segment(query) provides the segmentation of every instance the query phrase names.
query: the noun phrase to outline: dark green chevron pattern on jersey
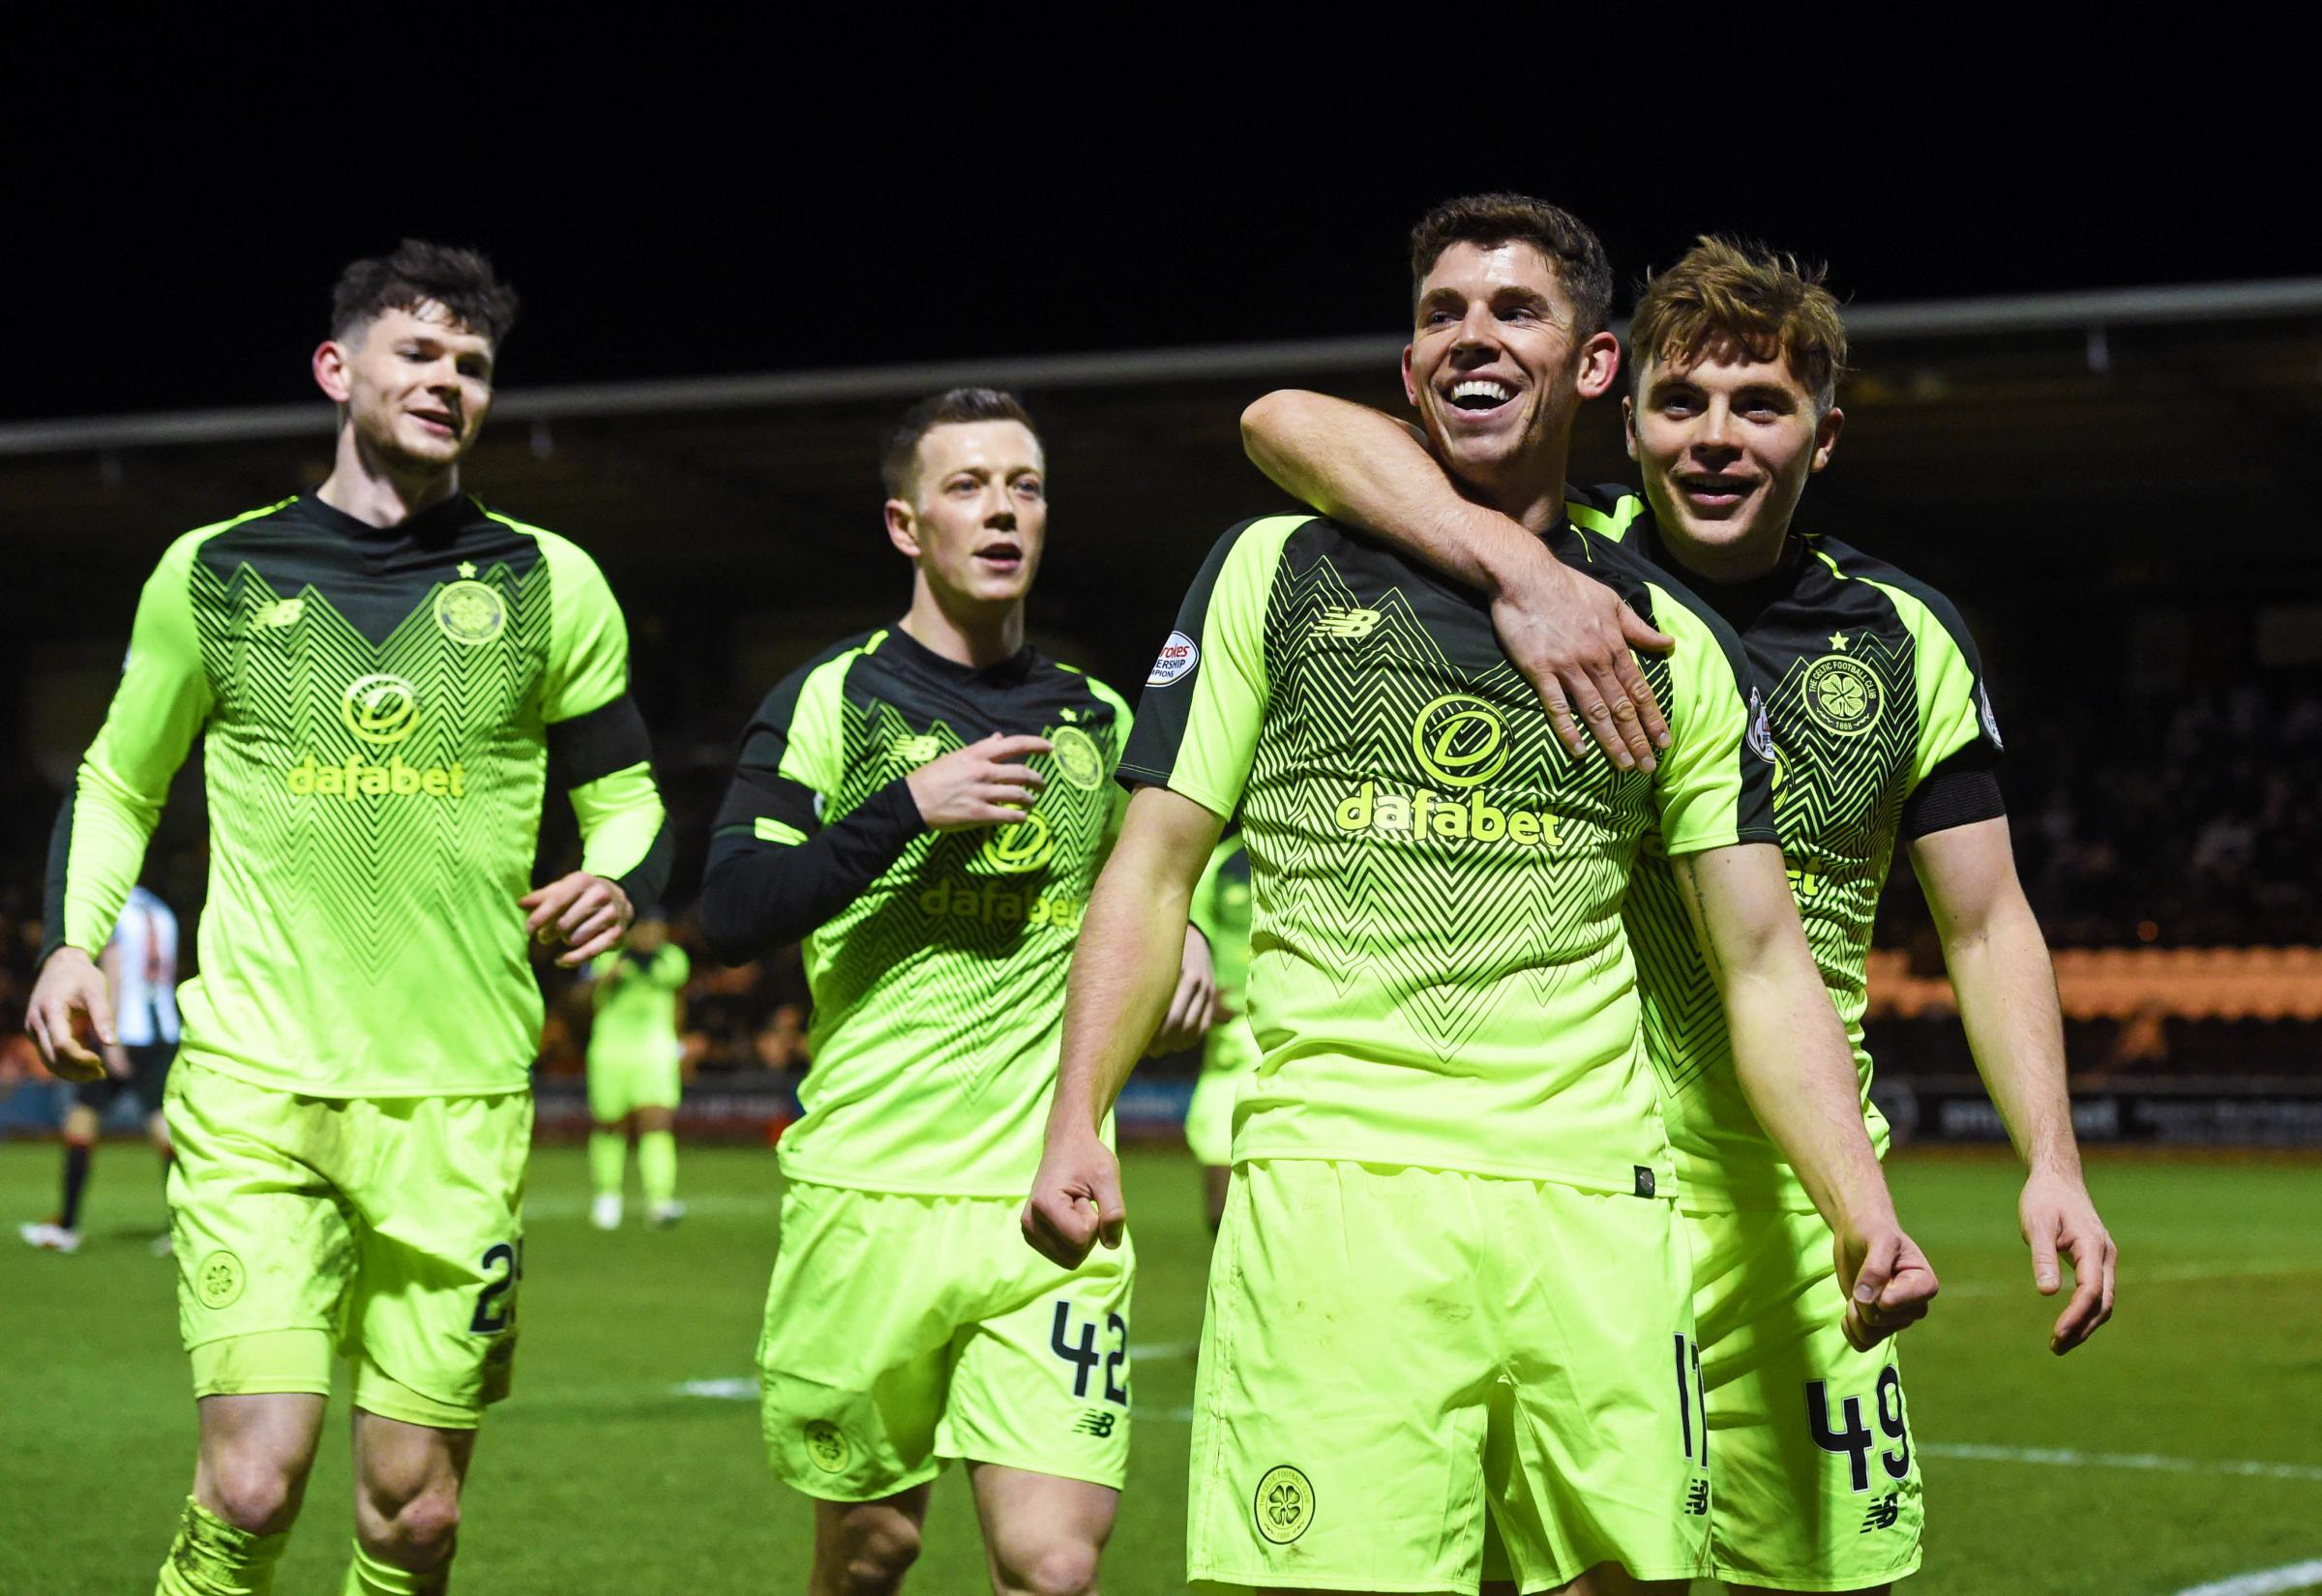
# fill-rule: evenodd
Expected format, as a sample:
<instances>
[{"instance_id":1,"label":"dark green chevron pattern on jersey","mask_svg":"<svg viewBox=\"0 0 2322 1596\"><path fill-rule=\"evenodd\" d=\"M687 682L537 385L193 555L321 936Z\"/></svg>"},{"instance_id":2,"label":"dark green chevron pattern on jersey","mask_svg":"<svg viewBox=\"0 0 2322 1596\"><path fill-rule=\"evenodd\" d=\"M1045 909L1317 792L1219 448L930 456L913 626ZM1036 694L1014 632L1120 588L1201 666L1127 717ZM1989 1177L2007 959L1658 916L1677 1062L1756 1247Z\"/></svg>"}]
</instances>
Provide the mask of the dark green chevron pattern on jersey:
<instances>
[{"instance_id":1,"label":"dark green chevron pattern on jersey","mask_svg":"<svg viewBox=\"0 0 2322 1596\"><path fill-rule=\"evenodd\" d=\"M918 1024L957 1030L1027 1028L1033 1037L1046 1034L1060 1015L1064 976L1074 934L1100 864L1114 802L1110 780L1089 787L1064 778L1053 754L1026 761L1048 780L1028 818L1016 826L918 834L890 871L813 933L810 949L819 1031L848 1021L874 997L909 1006ZM844 774L826 818L835 821L885 784L968 742L944 721L917 722L884 698L863 695L850 680L840 700ZM974 1103L1013 1058L1005 1048L932 1049L919 1066L943 1078L967 1104ZM1104 752L1106 776L1115 754Z\"/></svg>"},{"instance_id":2,"label":"dark green chevron pattern on jersey","mask_svg":"<svg viewBox=\"0 0 2322 1596\"><path fill-rule=\"evenodd\" d=\"M382 640L372 641L316 587L280 592L255 564L237 560L223 572L200 558L193 563L190 597L206 677L217 703L208 770L219 846L239 858L265 861L281 914L297 917L300 941L377 981L407 952L429 914L499 908L526 890L531 850L508 845L537 826L545 776L539 693L551 629L549 564L536 559L521 574L501 561L452 583L415 585L413 606Z\"/></svg>"},{"instance_id":3,"label":"dark green chevron pattern on jersey","mask_svg":"<svg viewBox=\"0 0 2322 1596\"><path fill-rule=\"evenodd\" d=\"M1254 754L1243 824L1255 869L1274 885L1253 952L1296 943L1303 963L1333 978L1342 995L1361 987L1382 995L1443 1062L1450 1063L1498 1007L1524 996L1544 1007L1586 973L1585 958L1607 939L1637 839L1653 817L1650 778L1598 761L1565 758L1522 676L1493 648L1489 666L1472 673L1455 665L1403 588L1357 590L1329 557L1303 566L1287 558L1272 589L1265 620L1273 695ZM1474 846L1475 801L1503 815L1544 816L1538 842ZM1474 719L1451 730L1450 758L1482 756L1474 769L1449 768L1427 719L1440 725L1462 713ZM1398 802L1415 813L1425 793L1425 819L1402 828L1381 824L1382 807ZM1335 616L1377 615L1358 635ZM1666 665L1655 660L1648 668L1665 694ZM1437 612L1449 606L1418 588Z\"/></svg>"},{"instance_id":4,"label":"dark green chevron pattern on jersey","mask_svg":"<svg viewBox=\"0 0 2322 1596\"><path fill-rule=\"evenodd\" d=\"M1774 811L1792 888L1819 972L1850 1028L1858 1027L1864 1004L1864 968L1877 904L1889 869L1920 727L1914 674L1915 641L1908 634L1864 630L1850 636L1848 649L1794 658L1765 700L1775 752ZM1666 859L1647 857L1636 874L1627 914L1630 932L1651 971L1645 1019L1651 1049L1668 1091L1680 1095L1708 1070L1731 1072L1732 1062L1720 997L1695 949L1686 913Z\"/></svg>"}]
</instances>

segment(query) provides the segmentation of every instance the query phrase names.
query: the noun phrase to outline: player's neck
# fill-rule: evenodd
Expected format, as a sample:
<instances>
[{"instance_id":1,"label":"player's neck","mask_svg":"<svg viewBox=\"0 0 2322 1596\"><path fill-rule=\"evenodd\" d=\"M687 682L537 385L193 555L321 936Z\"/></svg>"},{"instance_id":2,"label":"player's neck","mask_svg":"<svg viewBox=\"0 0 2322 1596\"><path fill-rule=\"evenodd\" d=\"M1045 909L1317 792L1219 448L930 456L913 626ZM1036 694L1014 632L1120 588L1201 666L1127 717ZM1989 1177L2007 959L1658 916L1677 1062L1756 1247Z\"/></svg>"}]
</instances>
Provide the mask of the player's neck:
<instances>
[{"instance_id":1,"label":"player's neck","mask_svg":"<svg viewBox=\"0 0 2322 1596\"><path fill-rule=\"evenodd\" d=\"M1705 583L1721 586L1739 585L1768 576L1781 567L1790 550L1789 519L1775 525L1754 528L1742 539L1728 546L1712 546L1669 533L1667 521L1662 522L1662 544L1674 563Z\"/></svg>"},{"instance_id":2,"label":"player's neck","mask_svg":"<svg viewBox=\"0 0 2322 1596\"><path fill-rule=\"evenodd\" d=\"M316 497L332 508L372 527L395 527L456 496L460 488L459 464L424 473L395 470L378 455L362 444L352 424L341 427L333 471L316 491Z\"/></svg>"},{"instance_id":3,"label":"player's neck","mask_svg":"<svg viewBox=\"0 0 2322 1596\"><path fill-rule=\"evenodd\" d=\"M1454 466L1453 481L1463 495L1472 501L1506 516L1535 534L1544 533L1563 519L1568 449L1563 439L1559 443L1485 475L1460 476Z\"/></svg>"},{"instance_id":4,"label":"player's neck","mask_svg":"<svg viewBox=\"0 0 2322 1596\"><path fill-rule=\"evenodd\" d=\"M915 581L911 606L900 624L903 631L932 652L970 668L985 668L1012 659L1025 645L1024 603L1020 600L998 606L956 601L947 604L921 576Z\"/></svg>"}]
</instances>

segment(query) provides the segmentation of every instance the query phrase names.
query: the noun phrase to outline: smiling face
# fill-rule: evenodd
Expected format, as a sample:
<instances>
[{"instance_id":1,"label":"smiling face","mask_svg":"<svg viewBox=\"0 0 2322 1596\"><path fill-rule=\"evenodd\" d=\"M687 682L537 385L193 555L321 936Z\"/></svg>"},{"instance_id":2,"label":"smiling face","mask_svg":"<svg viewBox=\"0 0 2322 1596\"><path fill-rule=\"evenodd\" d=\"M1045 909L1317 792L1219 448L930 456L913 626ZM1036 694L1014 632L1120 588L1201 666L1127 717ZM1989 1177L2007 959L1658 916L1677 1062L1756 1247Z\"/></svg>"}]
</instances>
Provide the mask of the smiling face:
<instances>
[{"instance_id":1,"label":"smiling face","mask_svg":"<svg viewBox=\"0 0 2322 1596\"><path fill-rule=\"evenodd\" d=\"M1043 451L1032 431L1018 421L1000 420L936 425L916 444L910 497L888 499L885 509L890 539L918 565L919 575L947 610L999 608L1021 603L1035 577L1044 545L1047 510Z\"/></svg>"},{"instance_id":2,"label":"smiling face","mask_svg":"<svg viewBox=\"0 0 2322 1596\"><path fill-rule=\"evenodd\" d=\"M412 309L390 309L318 348L313 363L316 380L352 427L361 445L392 472L436 473L455 468L476 438L491 404L493 350L491 339L461 326L443 306L429 300Z\"/></svg>"},{"instance_id":3,"label":"smiling face","mask_svg":"<svg viewBox=\"0 0 2322 1596\"><path fill-rule=\"evenodd\" d=\"M1585 335L1551 259L1530 243L1482 244L1461 241L1444 250L1419 286L1413 338L1404 355L1405 389L1440 458L1460 481L1497 495L1530 487L1533 475L1562 475L1564 444L1580 402L1607 391L1617 369L1618 346L1608 334Z\"/></svg>"},{"instance_id":4,"label":"smiling face","mask_svg":"<svg viewBox=\"0 0 2322 1596\"><path fill-rule=\"evenodd\" d=\"M1647 496L1671 550L1707 575L1730 580L1772 569L1808 476L1827 466L1845 418L1835 407L1823 412L1783 351L1766 359L1731 340L1720 340L1690 361L1647 354L1638 374L1638 396L1623 401L1629 455L1640 463Z\"/></svg>"}]
</instances>

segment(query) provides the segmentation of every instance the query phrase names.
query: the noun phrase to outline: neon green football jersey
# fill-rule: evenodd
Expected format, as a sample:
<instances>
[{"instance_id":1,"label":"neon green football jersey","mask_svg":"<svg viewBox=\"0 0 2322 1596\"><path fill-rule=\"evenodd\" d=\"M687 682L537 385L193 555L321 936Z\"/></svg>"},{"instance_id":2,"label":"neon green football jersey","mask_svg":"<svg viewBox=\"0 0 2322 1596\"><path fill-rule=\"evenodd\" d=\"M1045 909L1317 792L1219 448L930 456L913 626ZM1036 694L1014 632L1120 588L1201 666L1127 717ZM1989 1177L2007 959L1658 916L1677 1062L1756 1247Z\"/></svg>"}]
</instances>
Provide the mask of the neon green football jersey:
<instances>
[{"instance_id":1,"label":"neon green football jersey","mask_svg":"<svg viewBox=\"0 0 2322 1596\"><path fill-rule=\"evenodd\" d=\"M2002 748L1978 651L1958 612L1940 592L1831 537L1804 535L1778 571L1751 582L1696 589L1738 631L1760 680L1774 762L1773 815L1807 941L1856 1053L1866 1130L1883 1157L1890 1130L1870 1098L1871 1060L1863 1042L1867 961L1874 920L1896 841L2003 813L1990 773ZM1812 1206L1801 1185L1763 1131L1741 1089L1721 1001L1693 941L1684 905L1666 859L1649 847L1633 882L1624 916L1640 961L1649 1047L1661 1079L1685 1200L1702 1207ZM1602 524L1647 559L1667 567L1670 556L1641 500L1624 497Z\"/></svg>"},{"instance_id":2,"label":"neon green football jersey","mask_svg":"<svg viewBox=\"0 0 2322 1596\"><path fill-rule=\"evenodd\" d=\"M972 668L933 652L898 627L849 637L808 662L771 691L744 736L741 759L712 834L710 876L774 850L818 849L860 864L861 887L806 931L803 954L813 1004L811 1068L798 1093L806 1113L779 1141L782 1170L789 1179L904 1195L1022 1197L1036 1171L1060 1047L1065 977L1087 898L1116 827L1121 799L1111 779L1131 723L1126 703L1107 686L1028 647L995 666ZM1047 782L1022 823L941 832L926 829L904 783L911 770L993 733L1042 736L1054 751L1026 760Z\"/></svg>"},{"instance_id":3,"label":"neon green football jersey","mask_svg":"<svg viewBox=\"0 0 2322 1596\"><path fill-rule=\"evenodd\" d=\"M1247 1001L1264 1060L1240 1091L1233 1159L1331 1158L1558 1181L1600 1192L1666 1192L1671 1173L1620 905L1645 834L1656 826L1678 852L1771 842L1769 761L1749 742L1748 666L1725 623L1611 542L1560 524L1546 538L1556 555L1606 583L1679 640L1673 655L1645 664L1676 741L1654 775L1565 757L1531 690L1498 646L1484 598L1324 518L1290 515L1244 523L1221 541L1201 572L1149 678L1121 779L1170 787L1221 816L1240 815L1255 899Z\"/></svg>"},{"instance_id":4,"label":"neon green football jersey","mask_svg":"<svg viewBox=\"0 0 2322 1596\"><path fill-rule=\"evenodd\" d=\"M667 876L668 850L644 729L627 692L626 626L597 566L570 542L457 497L393 528L374 528L312 498L296 498L178 538L143 588L120 685L59 821L49 872L49 938L96 955L118 918L176 770L201 736L211 845L208 896L198 931L199 973L179 994L187 1057L257 1085L326 1098L494 1093L525 1088L543 1016L519 900L528 889L551 753L582 824L585 868L649 899Z\"/></svg>"},{"instance_id":5,"label":"neon green football jersey","mask_svg":"<svg viewBox=\"0 0 2322 1596\"><path fill-rule=\"evenodd\" d=\"M681 991L691 975L690 958L680 946L667 942L649 957L627 949L600 957L592 965L594 1013L588 1047L589 1060L621 1062L643 1057L665 1057L674 1044L682 1011Z\"/></svg>"}]
</instances>

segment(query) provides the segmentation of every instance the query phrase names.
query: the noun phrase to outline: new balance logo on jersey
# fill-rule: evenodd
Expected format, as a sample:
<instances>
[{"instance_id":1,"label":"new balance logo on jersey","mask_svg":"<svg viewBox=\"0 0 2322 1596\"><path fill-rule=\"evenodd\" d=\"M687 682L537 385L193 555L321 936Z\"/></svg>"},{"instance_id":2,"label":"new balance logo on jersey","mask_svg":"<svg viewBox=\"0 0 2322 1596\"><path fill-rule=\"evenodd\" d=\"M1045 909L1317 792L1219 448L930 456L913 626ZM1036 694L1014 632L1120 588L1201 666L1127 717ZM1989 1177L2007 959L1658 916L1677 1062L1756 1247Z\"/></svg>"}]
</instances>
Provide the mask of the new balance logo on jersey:
<instances>
[{"instance_id":1,"label":"new balance logo on jersey","mask_svg":"<svg viewBox=\"0 0 2322 1596\"><path fill-rule=\"evenodd\" d=\"M1330 607L1323 610L1313 625L1314 634L1320 636L1360 639L1370 635L1380 622L1381 613L1375 609L1363 608Z\"/></svg>"},{"instance_id":2,"label":"new balance logo on jersey","mask_svg":"<svg viewBox=\"0 0 2322 1596\"><path fill-rule=\"evenodd\" d=\"M1710 1487L1707 1481L1697 1479L1690 1484L1685 1500L1685 1512L1691 1516L1707 1516L1709 1510Z\"/></svg>"},{"instance_id":3,"label":"new balance logo on jersey","mask_svg":"<svg viewBox=\"0 0 2322 1596\"><path fill-rule=\"evenodd\" d=\"M1890 1492L1871 1505L1866 1514L1859 1534L1866 1534L1892 1528L1899 1522L1900 1514L1899 1492Z\"/></svg>"},{"instance_id":4,"label":"new balance logo on jersey","mask_svg":"<svg viewBox=\"0 0 2322 1596\"><path fill-rule=\"evenodd\" d=\"M1072 1433L1085 1434L1100 1439L1107 1438L1112 1434L1117 1420L1117 1413L1105 1409L1092 1408L1083 1412L1071 1427Z\"/></svg>"}]
</instances>

